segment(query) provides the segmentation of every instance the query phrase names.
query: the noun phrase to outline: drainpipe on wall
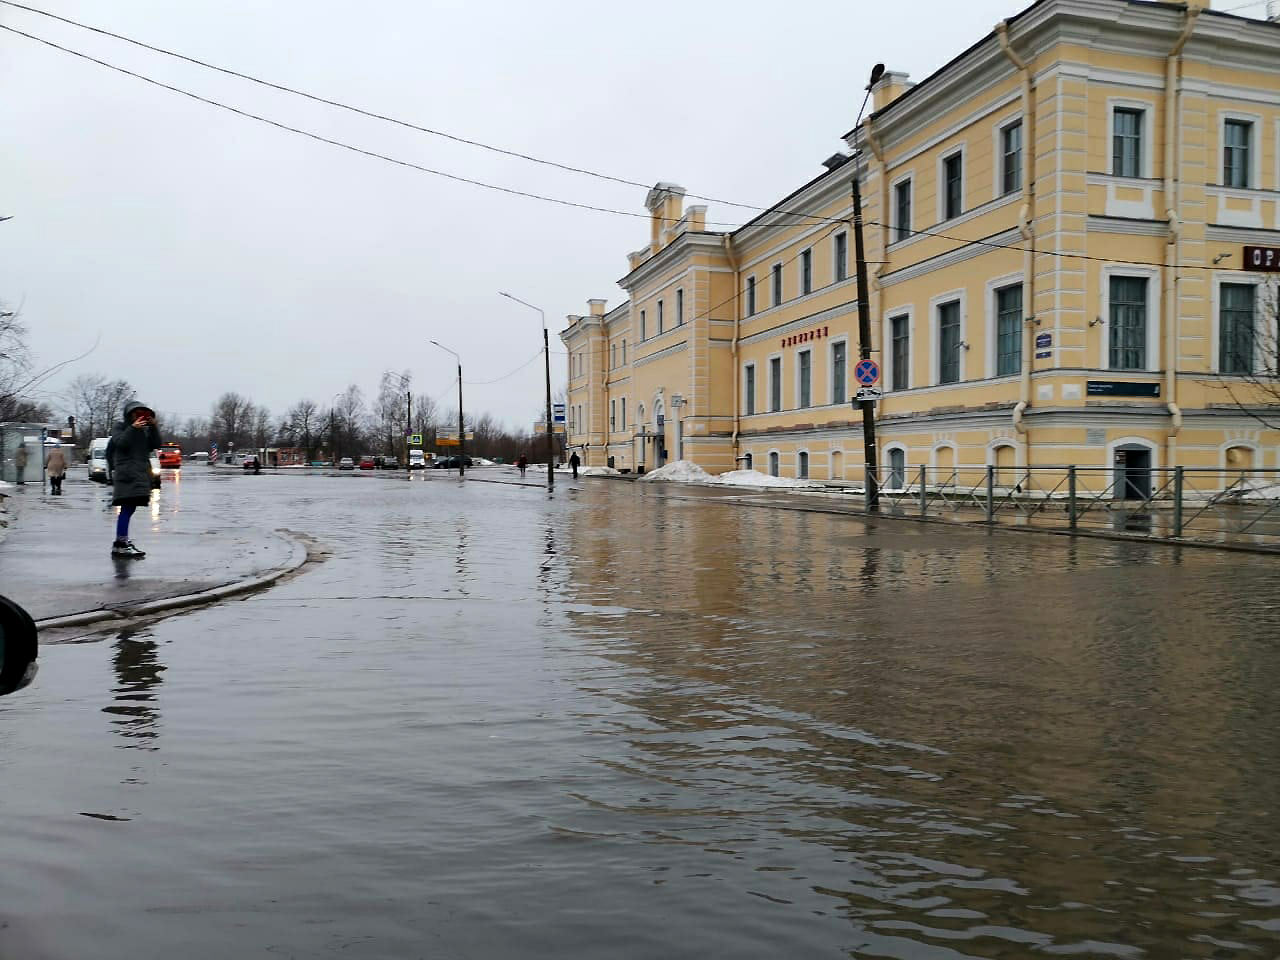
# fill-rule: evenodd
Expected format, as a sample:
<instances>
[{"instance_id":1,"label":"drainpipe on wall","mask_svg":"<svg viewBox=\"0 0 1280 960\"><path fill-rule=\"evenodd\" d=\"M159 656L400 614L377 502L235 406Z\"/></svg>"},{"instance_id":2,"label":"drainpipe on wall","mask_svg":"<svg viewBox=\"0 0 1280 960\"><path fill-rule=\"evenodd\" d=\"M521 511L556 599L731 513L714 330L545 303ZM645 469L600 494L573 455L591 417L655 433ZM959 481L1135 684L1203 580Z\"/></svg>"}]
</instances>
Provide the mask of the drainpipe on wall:
<instances>
[{"instance_id":1,"label":"drainpipe on wall","mask_svg":"<svg viewBox=\"0 0 1280 960\"><path fill-rule=\"evenodd\" d=\"M1022 74L1022 87L1023 139L1024 147L1022 187L1023 196L1019 214L1019 229L1024 245L1024 288L1026 292L1025 308L1033 312L1035 307L1034 236L1035 110L1031 66L1013 50L1009 42L1007 21L1002 21L994 28L1003 53ZM1023 325L1022 366L1019 399L1012 413L1013 425L1017 433L1023 437L1024 466L1030 467L1030 438L1024 415L1031 402L1031 378L1034 355L1034 324L1027 315Z\"/></svg>"},{"instance_id":2,"label":"drainpipe on wall","mask_svg":"<svg viewBox=\"0 0 1280 960\"><path fill-rule=\"evenodd\" d=\"M731 353L733 388L733 417L732 450L734 461L732 469L737 469L739 450L740 404L741 375L739 369L739 346L741 314L740 307L740 287L739 264L732 251L731 237L727 232L723 237L724 248L731 267L734 286L734 329Z\"/></svg>"},{"instance_id":3,"label":"drainpipe on wall","mask_svg":"<svg viewBox=\"0 0 1280 960\"><path fill-rule=\"evenodd\" d=\"M1181 253L1181 221L1179 217L1178 179L1175 169L1175 148L1180 116L1180 95L1178 89L1178 77L1181 54L1195 27L1201 7L1188 4L1184 28L1167 57L1165 91L1164 195L1168 225L1165 268L1163 272L1166 382L1165 388L1166 402L1171 419L1166 445L1166 467L1173 468L1177 461L1177 437L1183 422L1182 412L1177 404L1177 381L1178 341L1180 333L1180 319L1177 299L1178 269Z\"/></svg>"}]
</instances>

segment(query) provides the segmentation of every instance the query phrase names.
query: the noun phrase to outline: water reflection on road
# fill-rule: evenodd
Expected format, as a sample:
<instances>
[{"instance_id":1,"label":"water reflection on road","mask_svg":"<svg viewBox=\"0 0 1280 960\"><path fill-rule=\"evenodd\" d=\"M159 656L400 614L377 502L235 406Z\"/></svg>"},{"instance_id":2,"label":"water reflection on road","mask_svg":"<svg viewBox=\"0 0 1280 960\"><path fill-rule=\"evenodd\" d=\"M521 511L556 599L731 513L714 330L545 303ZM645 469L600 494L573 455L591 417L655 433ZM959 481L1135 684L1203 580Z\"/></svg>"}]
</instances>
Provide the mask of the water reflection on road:
<instances>
[{"instance_id":1,"label":"water reflection on road","mask_svg":"<svg viewBox=\"0 0 1280 960\"><path fill-rule=\"evenodd\" d=\"M0 706L0 771L15 819L9 835L20 872L0 875L0 957L16 943L26 956L247 955L626 957L737 956L1015 957L1034 953L1129 957L1275 955L1280 949L1278 653L1273 561L1252 557L746 508L719 494L684 500L628 485L591 481L574 490L441 481L397 485L379 478L264 477L253 498L187 477L182 509L223 512L231 495L242 523L287 520L333 550L329 562L266 595L160 623L137 635L47 650L38 690ZM109 701L105 731L81 706ZM122 765L120 745L151 747ZM129 822L77 817L86 810Z\"/></svg>"}]
</instances>

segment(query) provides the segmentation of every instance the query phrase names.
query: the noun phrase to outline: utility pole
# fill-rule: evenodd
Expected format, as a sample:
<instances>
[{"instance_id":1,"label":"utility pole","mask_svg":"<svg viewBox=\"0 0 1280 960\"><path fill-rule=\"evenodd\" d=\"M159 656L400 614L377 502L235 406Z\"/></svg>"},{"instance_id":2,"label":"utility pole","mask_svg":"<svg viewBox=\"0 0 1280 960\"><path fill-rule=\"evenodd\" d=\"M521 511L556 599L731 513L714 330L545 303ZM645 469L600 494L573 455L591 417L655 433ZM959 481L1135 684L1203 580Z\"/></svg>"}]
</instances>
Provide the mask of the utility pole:
<instances>
[{"instance_id":1,"label":"utility pole","mask_svg":"<svg viewBox=\"0 0 1280 960\"><path fill-rule=\"evenodd\" d=\"M871 360L872 349L867 270L864 243L864 228L858 170L861 150L853 158L854 170L851 184L852 194L858 308L860 360ZM878 512L879 502L877 446L875 432L874 400L861 400L863 428L865 475L865 507L868 512ZM864 99L854 126L856 131L860 126L863 112L870 97L872 89L885 73L884 64L876 64L871 72Z\"/></svg>"},{"instance_id":2,"label":"utility pole","mask_svg":"<svg viewBox=\"0 0 1280 960\"><path fill-rule=\"evenodd\" d=\"M545 380L545 420L547 440L546 444L548 461L547 469L548 489L554 489L554 425L552 421L551 390L551 384L548 329L546 324L545 313L541 308L527 302L507 292L500 292L500 295L536 311L540 314L542 323L544 346Z\"/></svg>"},{"instance_id":3,"label":"utility pole","mask_svg":"<svg viewBox=\"0 0 1280 960\"><path fill-rule=\"evenodd\" d=\"M860 360L871 360L871 332L867 270L864 246L862 209L858 175L856 169L852 181L853 222L855 238L856 277L858 304L859 342ZM875 432L874 400L861 400L864 444L865 480L865 507L870 512L877 512L879 507L877 442Z\"/></svg>"},{"instance_id":4,"label":"utility pole","mask_svg":"<svg viewBox=\"0 0 1280 960\"><path fill-rule=\"evenodd\" d=\"M412 474L409 469L409 460L410 448L409 441L412 430L412 391L406 391L406 409L405 448L405 467L407 478L412 480Z\"/></svg>"},{"instance_id":5,"label":"utility pole","mask_svg":"<svg viewBox=\"0 0 1280 960\"><path fill-rule=\"evenodd\" d=\"M459 473L460 479L465 479L465 441L463 407L463 388L461 359L459 354L435 340L429 342L453 355L457 362L458 390L458 433L459 455Z\"/></svg>"}]
</instances>

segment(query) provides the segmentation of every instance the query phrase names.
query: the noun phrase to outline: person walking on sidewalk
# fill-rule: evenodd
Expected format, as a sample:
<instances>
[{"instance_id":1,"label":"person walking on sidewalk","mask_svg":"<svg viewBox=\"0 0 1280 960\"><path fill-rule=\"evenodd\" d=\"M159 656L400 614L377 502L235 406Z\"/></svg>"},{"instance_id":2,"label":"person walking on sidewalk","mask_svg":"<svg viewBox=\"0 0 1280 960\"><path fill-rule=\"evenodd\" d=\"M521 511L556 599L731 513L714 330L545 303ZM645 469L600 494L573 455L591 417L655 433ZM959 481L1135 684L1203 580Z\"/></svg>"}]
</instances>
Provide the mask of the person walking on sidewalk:
<instances>
[{"instance_id":1,"label":"person walking on sidewalk","mask_svg":"<svg viewBox=\"0 0 1280 960\"><path fill-rule=\"evenodd\" d=\"M115 425L108 443L106 457L113 484L113 505L119 507L112 556L139 559L145 557L145 553L136 547L129 538L129 523L136 508L149 505L152 490L150 457L152 451L161 447L161 438L155 423L155 414L149 407L133 400L124 407L124 420Z\"/></svg>"},{"instance_id":2,"label":"person walking on sidewalk","mask_svg":"<svg viewBox=\"0 0 1280 960\"><path fill-rule=\"evenodd\" d=\"M61 447L54 447L46 459L46 471L48 475L50 484L50 491L52 495L62 495L62 484L67 468L66 457Z\"/></svg>"},{"instance_id":3,"label":"person walking on sidewalk","mask_svg":"<svg viewBox=\"0 0 1280 960\"><path fill-rule=\"evenodd\" d=\"M522 454L517 460L517 464L521 477L525 477L528 464L528 457Z\"/></svg>"},{"instance_id":4,"label":"person walking on sidewalk","mask_svg":"<svg viewBox=\"0 0 1280 960\"><path fill-rule=\"evenodd\" d=\"M24 442L20 442L14 453L14 462L16 474L16 485L25 485L24 473L28 460L28 452Z\"/></svg>"},{"instance_id":5,"label":"person walking on sidewalk","mask_svg":"<svg viewBox=\"0 0 1280 960\"><path fill-rule=\"evenodd\" d=\"M569 459L569 463L572 470L572 475L574 479L578 479L578 471L581 461L578 452L574 451Z\"/></svg>"}]
</instances>

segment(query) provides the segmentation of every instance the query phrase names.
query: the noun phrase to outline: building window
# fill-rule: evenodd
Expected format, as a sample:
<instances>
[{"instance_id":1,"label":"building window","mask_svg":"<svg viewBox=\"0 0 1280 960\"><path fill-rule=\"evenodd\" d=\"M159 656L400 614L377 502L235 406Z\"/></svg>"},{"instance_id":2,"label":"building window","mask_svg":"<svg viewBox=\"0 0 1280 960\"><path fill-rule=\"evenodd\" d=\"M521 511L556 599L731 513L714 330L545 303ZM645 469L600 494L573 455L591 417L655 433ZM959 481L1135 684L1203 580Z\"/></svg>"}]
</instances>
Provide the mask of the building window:
<instances>
[{"instance_id":1,"label":"building window","mask_svg":"<svg viewBox=\"0 0 1280 960\"><path fill-rule=\"evenodd\" d=\"M908 178L896 184L894 188L894 224L896 241L901 241L911 237L912 228L912 180Z\"/></svg>"},{"instance_id":2,"label":"building window","mask_svg":"<svg viewBox=\"0 0 1280 960\"><path fill-rule=\"evenodd\" d=\"M770 412L777 412L781 410L782 387L782 363L781 358L770 358Z\"/></svg>"},{"instance_id":3,"label":"building window","mask_svg":"<svg viewBox=\"0 0 1280 960\"><path fill-rule=\"evenodd\" d=\"M660 300L657 303L657 332L660 336L664 331L664 301Z\"/></svg>"},{"instance_id":4,"label":"building window","mask_svg":"<svg viewBox=\"0 0 1280 960\"><path fill-rule=\"evenodd\" d=\"M769 452L769 471L770 475L775 477L779 476L779 454L775 451Z\"/></svg>"},{"instance_id":5,"label":"building window","mask_svg":"<svg viewBox=\"0 0 1280 960\"><path fill-rule=\"evenodd\" d=\"M677 289L676 294L676 300L677 326L683 325L685 321L684 316L684 293L683 289Z\"/></svg>"},{"instance_id":6,"label":"building window","mask_svg":"<svg viewBox=\"0 0 1280 960\"><path fill-rule=\"evenodd\" d=\"M616 400L610 400L610 430L615 431L617 426L616 421Z\"/></svg>"},{"instance_id":7,"label":"building window","mask_svg":"<svg viewBox=\"0 0 1280 960\"><path fill-rule=\"evenodd\" d=\"M945 201L944 220L949 220L959 216L963 211L963 153L957 152L945 158L943 162L944 197Z\"/></svg>"},{"instance_id":8,"label":"building window","mask_svg":"<svg viewBox=\"0 0 1280 960\"><path fill-rule=\"evenodd\" d=\"M831 399L832 404L843 404L847 398L846 393L847 345L844 341L832 344Z\"/></svg>"},{"instance_id":9,"label":"building window","mask_svg":"<svg viewBox=\"0 0 1280 960\"><path fill-rule=\"evenodd\" d=\"M773 306L781 305L783 301L783 268L781 262L772 266L772 302Z\"/></svg>"},{"instance_id":10,"label":"building window","mask_svg":"<svg viewBox=\"0 0 1280 960\"><path fill-rule=\"evenodd\" d=\"M996 375L1001 376L1016 374L1021 371L1022 357L1022 334L1023 292L1021 284L1017 284L996 290L996 328L997 356Z\"/></svg>"},{"instance_id":11,"label":"building window","mask_svg":"<svg viewBox=\"0 0 1280 960\"><path fill-rule=\"evenodd\" d=\"M744 397L745 413L748 415L754 415L756 411L756 369L754 364L747 364L744 369Z\"/></svg>"},{"instance_id":12,"label":"building window","mask_svg":"<svg viewBox=\"0 0 1280 960\"><path fill-rule=\"evenodd\" d=\"M753 470L753 454L747 453L742 457L743 469L748 470Z\"/></svg>"},{"instance_id":13,"label":"building window","mask_svg":"<svg viewBox=\"0 0 1280 960\"><path fill-rule=\"evenodd\" d=\"M957 383L960 379L960 301L951 301L938 306L939 384Z\"/></svg>"},{"instance_id":14,"label":"building window","mask_svg":"<svg viewBox=\"0 0 1280 960\"><path fill-rule=\"evenodd\" d=\"M806 480L809 476L809 453L803 451L799 453L798 462L798 477Z\"/></svg>"},{"instance_id":15,"label":"building window","mask_svg":"<svg viewBox=\"0 0 1280 960\"><path fill-rule=\"evenodd\" d=\"M641 309L640 314L640 334L642 342L647 338L647 324L646 311Z\"/></svg>"},{"instance_id":16,"label":"building window","mask_svg":"<svg viewBox=\"0 0 1280 960\"><path fill-rule=\"evenodd\" d=\"M748 317L756 315L756 281L754 276L747 278L746 293L746 314Z\"/></svg>"},{"instance_id":17,"label":"building window","mask_svg":"<svg viewBox=\"0 0 1280 960\"><path fill-rule=\"evenodd\" d=\"M811 407L811 395L812 351L804 350L798 353L798 405L801 409Z\"/></svg>"},{"instance_id":18,"label":"building window","mask_svg":"<svg viewBox=\"0 0 1280 960\"><path fill-rule=\"evenodd\" d=\"M906 463L905 451L901 448L893 448L888 451L889 455L889 470L886 486L889 490L900 491L905 489Z\"/></svg>"},{"instance_id":19,"label":"building window","mask_svg":"<svg viewBox=\"0 0 1280 960\"><path fill-rule=\"evenodd\" d=\"M1250 188L1250 158L1253 123L1248 121L1233 119L1227 119L1224 126L1223 186L1238 188Z\"/></svg>"},{"instance_id":20,"label":"building window","mask_svg":"<svg viewBox=\"0 0 1280 960\"><path fill-rule=\"evenodd\" d=\"M610 363L611 369L617 367L617 344L611 344L610 349Z\"/></svg>"},{"instance_id":21,"label":"building window","mask_svg":"<svg viewBox=\"0 0 1280 960\"><path fill-rule=\"evenodd\" d=\"M1021 189L1022 169L1022 122L1018 121L1001 129L1001 195L1008 195Z\"/></svg>"},{"instance_id":22,"label":"building window","mask_svg":"<svg viewBox=\"0 0 1280 960\"><path fill-rule=\"evenodd\" d=\"M910 315L901 315L890 319L892 347L891 370L891 390L909 390L910 382L909 360L910 356Z\"/></svg>"},{"instance_id":23,"label":"building window","mask_svg":"<svg viewBox=\"0 0 1280 960\"><path fill-rule=\"evenodd\" d=\"M1255 306L1256 288L1249 284L1223 283L1219 290L1219 369L1221 373L1250 374L1254 372L1255 338Z\"/></svg>"},{"instance_id":24,"label":"building window","mask_svg":"<svg viewBox=\"0 0 1280 960\"><path fill-rule=\"evenodd\" d=\"M1147 304L1148 282L1147 278L1112 276L1109 285L1109 368L1120 370L1141 370L1146 368L1147 336Z\"/></svg>"},{"instance_id":25,"label":"building window","mask_svg":"<svg viewBox=\"0 0 1280 960\"><path fill-rule=\"evenodd\" d=\"M627 343L624 338L621 345L621 361L622 365L626 365L627 361L626 353L627 351Z\"/></svg>"},{"instance_id":26,"label":"building window","mask_svg":"<svg viewBox=\"0 0 1280 960\"><path fill-rule=\"evenodd\" d=\"M1135 108L1117 107L1113 113L1112 162L1112 175L1120 177L1140 177L1142 169L1142 132L1144 111Z\"/></svg>"},{"instance_id":27,"label":"building window","mask_svg":"<svg viewBox=\"0 0 1280 960\"><path fill-rule=\"evenodd\" d=\"M813 287L812 282L812 250L805 250L800 255L800 283L801 295L806 295L812 292Z\"/></svg>"},{"instance_id":28,"label":"building window","mask_svg":"<svg viewBox=\"0 0 1280 960\"><path fill-rule=\"evenodd\" d=\"M840 232L834 236L834 274L835 282L840 282L848 279L848 236L846 232Z\"/></svg>"},{"instance_id":29,"label":"building window","mask_svg":"<svg viewBox=\"0 0 1280 960\"><path fill-rule=\"evenodd\" d=\"M626 415L626 399L624 396L620 401L620 429L625 429L627 420Z\"/></svg>"}]
</instances>

